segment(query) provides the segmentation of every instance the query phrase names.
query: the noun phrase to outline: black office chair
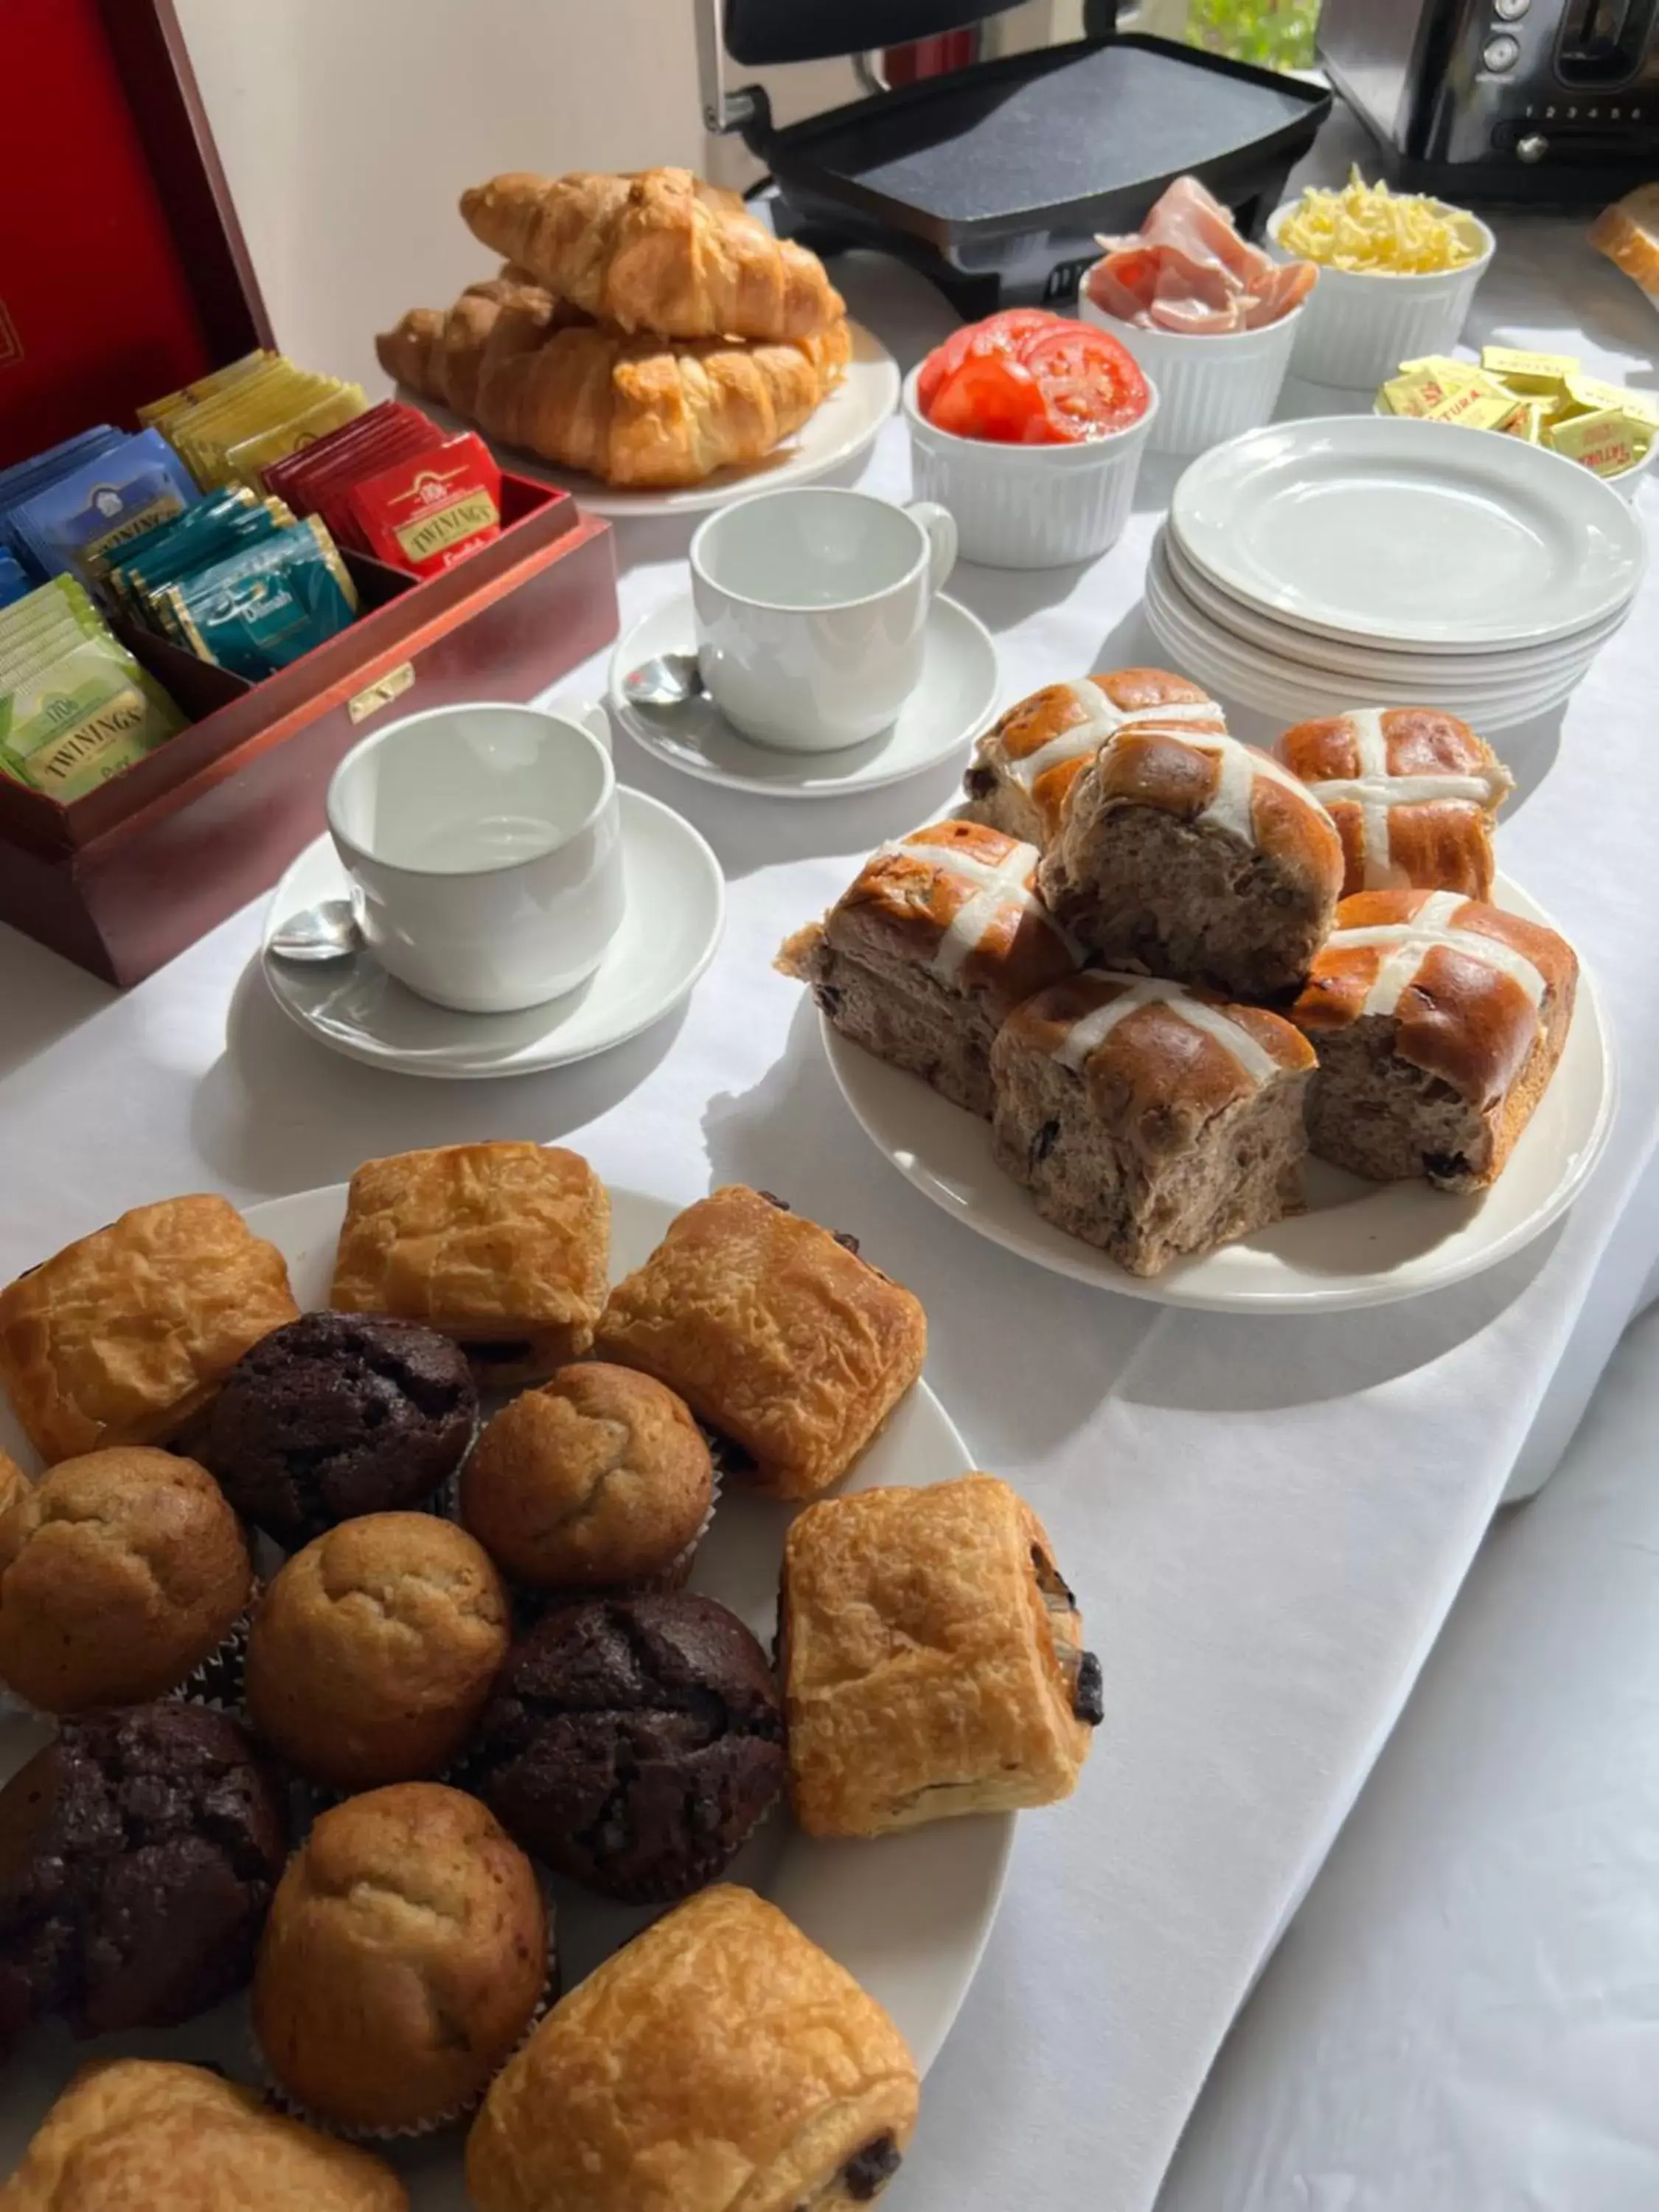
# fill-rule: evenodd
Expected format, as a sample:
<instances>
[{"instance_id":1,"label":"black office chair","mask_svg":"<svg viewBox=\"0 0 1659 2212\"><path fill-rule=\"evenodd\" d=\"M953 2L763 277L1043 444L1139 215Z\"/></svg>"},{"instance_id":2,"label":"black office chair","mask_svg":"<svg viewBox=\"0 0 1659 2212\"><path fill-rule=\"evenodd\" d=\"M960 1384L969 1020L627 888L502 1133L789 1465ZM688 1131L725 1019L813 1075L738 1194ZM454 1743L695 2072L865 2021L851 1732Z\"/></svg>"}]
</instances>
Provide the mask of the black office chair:
<instances>
[{"instance_id":1,"label":"black office chair","mask_svg":"<svg viewBox=\"0 0 1659 2212\"><path fill-rule=\"evenodd\" d=\"M776 179L778 225L826 252L861 244L901 254L933 278L965 315L981 315L1007 301L1066 299L1096 255L1095 234L1132 229L1171 179L1191 171L1231 206L1246 234L1256 233L1331 106L1327 89L1168 41L1115 30L1115 0L1087 0L1083 40L993 59L904 86L877 88L866 98L784 128L775 127L763 87L727 87L727 61L749 68L866 53L980 24L1018 3L1009 0L696 0L700 74L707 127L740 134Z\"/></svg>"}]
</instances>

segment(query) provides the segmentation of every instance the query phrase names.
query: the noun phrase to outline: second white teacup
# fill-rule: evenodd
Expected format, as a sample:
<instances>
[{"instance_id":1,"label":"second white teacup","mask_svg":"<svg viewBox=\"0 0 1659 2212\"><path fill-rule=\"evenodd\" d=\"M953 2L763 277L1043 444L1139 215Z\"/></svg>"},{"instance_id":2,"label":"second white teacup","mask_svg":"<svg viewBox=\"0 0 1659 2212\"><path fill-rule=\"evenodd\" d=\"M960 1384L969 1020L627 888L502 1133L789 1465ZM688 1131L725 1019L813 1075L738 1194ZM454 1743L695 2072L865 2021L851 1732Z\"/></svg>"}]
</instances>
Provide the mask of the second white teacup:
<instances>
[{"instance_id":1,"label":"second white teacup","mask_svg":"<svg viewBox=\"0 0 1659 2212\"><path fill-rule=\"evenodd\" d=\"M331 836L354 885L354 904L365 939L385 969L420 996L459 1012L495 1013L538 1005L577 988L599 965L623 919L626 896L619 805L605 708L586 705L562 714L507 702L445 705L389 724L356 745L337 767L326 793Z\"/></svg>"},{"instance_id":2,"label":"second white teacup","mask_svg":"<svg viewBox=\"0 0 1659 2212\"><path fill-rule=\"evenodd\" d=\"M957 532L947 510L924 501L906 508L864 492L813 486L760 493L714 514L697 529L690 550L700 670L706 687L729 721L744 734L780 749L816 753L869 740L891 724L921 678L929 607L955 564Z\"/></svg>"}]
</instances>

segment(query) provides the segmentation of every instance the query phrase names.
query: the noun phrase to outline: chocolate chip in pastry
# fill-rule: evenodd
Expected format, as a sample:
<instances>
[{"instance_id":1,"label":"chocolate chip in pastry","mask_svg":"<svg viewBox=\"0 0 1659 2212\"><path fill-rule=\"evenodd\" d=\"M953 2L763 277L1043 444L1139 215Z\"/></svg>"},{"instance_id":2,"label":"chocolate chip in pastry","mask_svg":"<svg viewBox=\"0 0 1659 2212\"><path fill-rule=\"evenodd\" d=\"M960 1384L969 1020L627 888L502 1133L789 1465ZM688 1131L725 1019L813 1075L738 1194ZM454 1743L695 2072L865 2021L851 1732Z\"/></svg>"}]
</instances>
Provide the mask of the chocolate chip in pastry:
<instances>
[{"instance_id":1,"label":"chocolate chip in pastry","mask_svg":"<svg viewBox=\"0 0 1659 2212\"><path fill-rule=\"evenodd\" d=\"M1084 1649L1082 1623L1038 1519L1006 1484L982 1474L928 1487L872 1489L818 1503L798 1516L787 1540L781 1607L781 1640L793 1810L809 1835L872 1836L952 1815L1044 1805L1072 1793L1103 1711L1099 1665Z\"/></svg>"}]
</instances>

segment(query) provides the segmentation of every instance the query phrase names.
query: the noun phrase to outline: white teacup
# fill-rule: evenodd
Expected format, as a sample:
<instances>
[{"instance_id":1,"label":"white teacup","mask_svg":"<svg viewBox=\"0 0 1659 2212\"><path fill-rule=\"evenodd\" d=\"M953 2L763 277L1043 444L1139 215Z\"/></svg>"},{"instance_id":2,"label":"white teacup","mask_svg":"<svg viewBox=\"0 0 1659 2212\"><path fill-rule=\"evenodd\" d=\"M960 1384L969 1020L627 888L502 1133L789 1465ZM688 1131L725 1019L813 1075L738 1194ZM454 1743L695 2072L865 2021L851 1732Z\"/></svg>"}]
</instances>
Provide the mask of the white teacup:
<instances>
[{"instance_id":1,"label":"white teacup","mask_svg":"<svg viewBox=\"0 0 1659 2212\"><path fill-rule=\"evenodd\" d=\"M690 550L700 668L704 684L727 720L744 734L777 748L811 753L837 749L870 739L891 724L921 678L928 607L956 563L957 526L946 509L924 501L905 508L863 492L814 486L787 488L751 496L712 514L696 532Z\"/></svg>"},{"instance_id":2,"label":"white teacup","mask_svg":"<svg viewBox=\"0 0 1659 2212\"><path fill-rule=\"evenodd\" d=\"M486 702L442 706L387 725L354 748L333 772L325 811L333 842L354 884L354 904L365 939L385 969L422 998L464 1012L503 1012L537 1005L573 990L595 970L624 918L625 889L619 807L605 708L591 704L562 714L517 704Z\"/></svg>"}]
</instances>

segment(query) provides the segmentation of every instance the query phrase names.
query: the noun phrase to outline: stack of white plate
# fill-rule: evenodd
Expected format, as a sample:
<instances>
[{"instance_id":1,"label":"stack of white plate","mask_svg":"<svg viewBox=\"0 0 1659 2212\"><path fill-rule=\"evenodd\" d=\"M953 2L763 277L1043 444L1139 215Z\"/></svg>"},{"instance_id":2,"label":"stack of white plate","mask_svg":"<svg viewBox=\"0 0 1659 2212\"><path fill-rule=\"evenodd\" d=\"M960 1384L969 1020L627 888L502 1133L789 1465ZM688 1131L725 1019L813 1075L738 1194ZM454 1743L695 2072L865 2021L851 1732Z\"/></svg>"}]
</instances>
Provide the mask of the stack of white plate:
<instances>
[{"instance_id":1,"label":"stack of white plate","mask_svg":"<svg viewBox=\"0 0 1659 2212\"><path fill-rule=\"evenodd\" d=\"M1645 563L1644 532L1626 502L1592 473L1515 439L1474 434L1451 425L1391 417L1340 416L1266 426L1203 454L1182 476L1149 563L1145 591L1148 619L1173 667L1205 684L1218 698L1289 722L1355 706L1438 705L1486 730L1502 729L1561 705L1601 646L1626 619Z\"/></svg>"}]
</instances>

